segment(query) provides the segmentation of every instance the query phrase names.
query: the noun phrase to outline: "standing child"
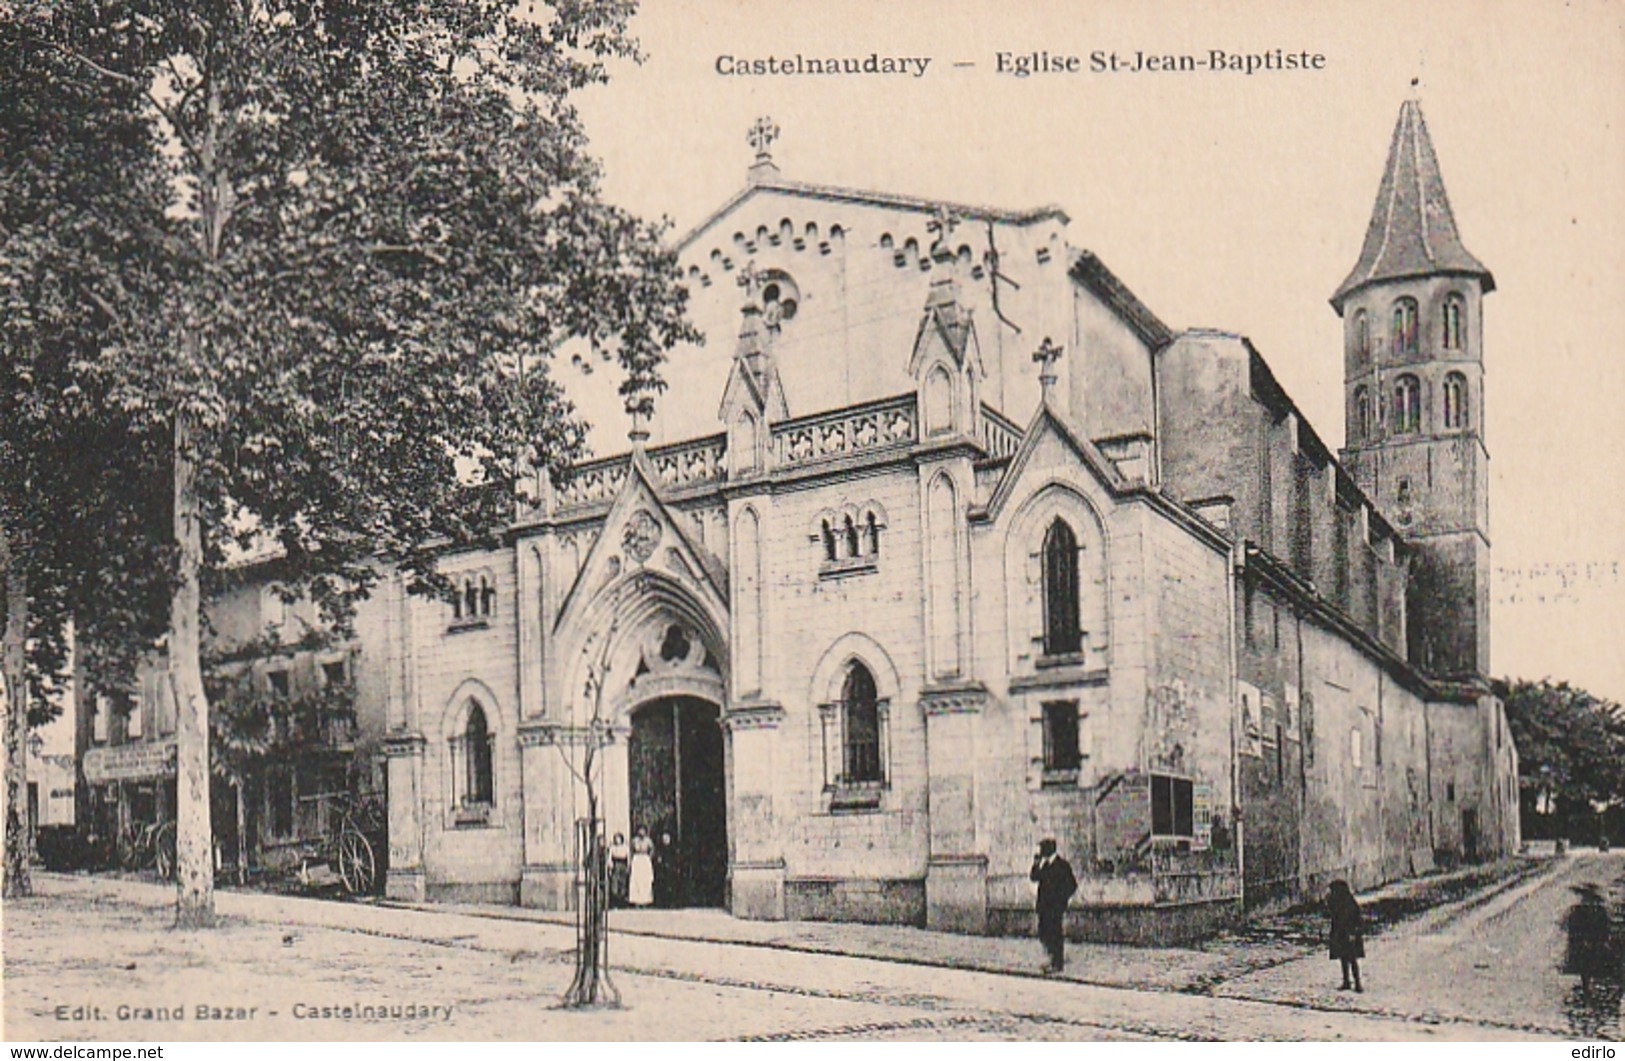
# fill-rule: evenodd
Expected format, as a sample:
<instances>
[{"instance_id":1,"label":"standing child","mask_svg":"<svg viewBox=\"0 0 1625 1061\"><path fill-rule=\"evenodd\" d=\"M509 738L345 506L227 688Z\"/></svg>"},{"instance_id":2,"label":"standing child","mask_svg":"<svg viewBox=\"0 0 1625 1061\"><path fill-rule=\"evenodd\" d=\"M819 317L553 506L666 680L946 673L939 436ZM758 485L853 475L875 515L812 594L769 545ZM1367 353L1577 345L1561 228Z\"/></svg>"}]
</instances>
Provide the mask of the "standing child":
<instances>
[{"instance_id":1,"label":"standing child","mask_svg":"<svg viewBox=\"0 0 1625 1061\"><path fill-rule=\"evenodd\" d=\"M1364 957L1363 940L1363 920L1360 908L1347 882L1340 879L1331 882L1327 905L1330 924L1330 957L1340 961L1342 974L1341 991L1351 988L1356 992L1363 992L1358 961Z\"/></svg>"}]
</instances>

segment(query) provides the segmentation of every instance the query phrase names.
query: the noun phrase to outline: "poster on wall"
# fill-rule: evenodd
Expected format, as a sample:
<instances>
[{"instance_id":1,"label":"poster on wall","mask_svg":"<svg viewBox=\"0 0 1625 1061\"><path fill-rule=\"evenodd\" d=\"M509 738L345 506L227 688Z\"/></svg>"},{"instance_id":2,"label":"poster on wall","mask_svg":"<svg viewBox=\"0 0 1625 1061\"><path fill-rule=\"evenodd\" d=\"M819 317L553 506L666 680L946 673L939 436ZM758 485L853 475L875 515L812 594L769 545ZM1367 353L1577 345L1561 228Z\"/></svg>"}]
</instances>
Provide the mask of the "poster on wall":
<instances>
[{"instance_id":1,"label":"poster on wall","mask_svg":"<svg viewBox=\"0 0 1625 1061\"><path fill-rule=\"evenodd\" d=\"M1208 850L1212 845L1212 785L1198 782L1192 789L1193 831L1191 847L1192 852Z\"/></svg>"},{"instance_id":2,"label":"poster on wall","mask_svg":"<svg viewBox=\"0 0 1625 1061\"><path fill-rule=\"evenodd\" d=\"M1257 757L1262 757L1262 694L1258 688L1244 682L1237 682L1238 710L1238 753Z\"/></svg>"}]
</instances>

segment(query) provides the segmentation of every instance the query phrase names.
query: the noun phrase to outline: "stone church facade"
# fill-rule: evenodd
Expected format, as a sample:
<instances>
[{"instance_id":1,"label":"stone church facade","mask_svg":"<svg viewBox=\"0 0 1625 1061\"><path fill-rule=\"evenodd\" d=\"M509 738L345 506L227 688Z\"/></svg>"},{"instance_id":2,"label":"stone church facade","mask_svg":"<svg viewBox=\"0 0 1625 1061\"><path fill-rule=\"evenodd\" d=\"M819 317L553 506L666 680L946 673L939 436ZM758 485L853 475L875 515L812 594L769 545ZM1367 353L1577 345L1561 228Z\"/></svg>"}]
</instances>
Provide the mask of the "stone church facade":
<instances>
[{"instance_id":1,"label":"stone church facade","mask_svg":"<svg viewBox=\"0 0 1625 1061\"><path fill-rule=\"evenodd\" d=\"M1487 682L1487 534L1480 300L1494 281L1460 243L1418 108L1404 105L1360 264L1332 300L1347 324L1348 446L1338 453L1317 435L1245 337L1169 328L1092 254L1072 246L1059 208L1009 212L786 180L761 141L746 187L678 244L698 323L711 342L674 354L660 411L620 453L587 463L521 515L502 550L446 556L457 602L409 597L390 584L359 615L360 695L388 761L390 895L567 907L573 902L578 820L588 815L587 761L606 833L663 835L664 898L754 918L853 919L976 932L1028 931L1033 897L1027 872L1037 840L1052 835L1079 872L1071 931L1111 939L1178 939L1251 907L1315 893L1336 876L1361 887L1451 861L1501 856L1517 844L1516 754Z\"/></svg>"}]
</instances>

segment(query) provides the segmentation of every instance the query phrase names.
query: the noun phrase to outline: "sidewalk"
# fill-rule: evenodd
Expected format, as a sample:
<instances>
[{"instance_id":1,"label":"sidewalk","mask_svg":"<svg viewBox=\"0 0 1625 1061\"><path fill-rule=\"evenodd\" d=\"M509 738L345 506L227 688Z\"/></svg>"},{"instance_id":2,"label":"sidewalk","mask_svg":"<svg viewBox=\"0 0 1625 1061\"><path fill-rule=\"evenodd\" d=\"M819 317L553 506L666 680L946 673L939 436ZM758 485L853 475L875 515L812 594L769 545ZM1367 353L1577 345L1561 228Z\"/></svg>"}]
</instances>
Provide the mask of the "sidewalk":
<instances>
[{"instance_id":1,"label":"sidewalk","mask_svg":"<svg viewBox=\"0 0 1625 1061\"><path fill-rule=\"evenodd\" d=\"M614 935L740 945L815 954L840 955L953 969L1039 977L1046 957L1036 939L962 935L905 927L840 922L742 921L719 909L645 910L616 909L609 916ZM1316 910L1297 910L1252 921L1224 935L1194 946L1156 947L1068 942L1066 970L1055 979L1119 988L1208 994L1224 982L1318 952L1323 942L1323 916ZM1478 906L1535 874L1548 871L1555 862L1516 859L1493 866L1479 866L1395 882L1358 896L1374 934L1416 916L1457 916L1460 897L1471 895L1464 908ZM378 902L377 907L457 913L473 917L572 926L574 913L484 904Z\"/></svg>"}]
</instances>

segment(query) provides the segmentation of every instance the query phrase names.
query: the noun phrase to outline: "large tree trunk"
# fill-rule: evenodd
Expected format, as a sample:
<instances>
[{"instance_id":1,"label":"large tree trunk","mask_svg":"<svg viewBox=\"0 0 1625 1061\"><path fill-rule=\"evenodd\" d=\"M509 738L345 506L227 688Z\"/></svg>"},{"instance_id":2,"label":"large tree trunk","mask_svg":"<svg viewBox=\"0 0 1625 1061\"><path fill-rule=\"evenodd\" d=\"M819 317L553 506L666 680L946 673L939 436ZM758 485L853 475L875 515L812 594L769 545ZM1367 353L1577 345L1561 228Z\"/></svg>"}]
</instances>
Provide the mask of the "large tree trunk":
<instances>
[{"instance_id":1,"label":"large tree trunk","mask_svg":"<svg viewBox=\"0 0 1625 1061\"><path fill-rule=\"evenodd\" d=\"M3 671L5 706L5 763L6 779L4 875L3 894L7 899L32 895L31 864L33 844L28 814L27 759L28 720L25 663L25 650L28 605L25 574L20 558L13 553L9 536L0 529L0 568L3 572L5 600L5 624L3 638Z\"/></svg>"},{"instance_id":2,"label":"large tree trunk","mask_svg":"<svg viewBox=\"0 0 1625 1061\"><path fill-rule=\"evenodd\" d=\"M169 685L175 702L177 730L177 928L211 927L214 920L212 835L210 789L208 706L200 670L200 599L201 535L193 433L187 412L177 410L174 431L174 531L180 569L172 600L168 642Z\"/></svg>"}]
</instances>

